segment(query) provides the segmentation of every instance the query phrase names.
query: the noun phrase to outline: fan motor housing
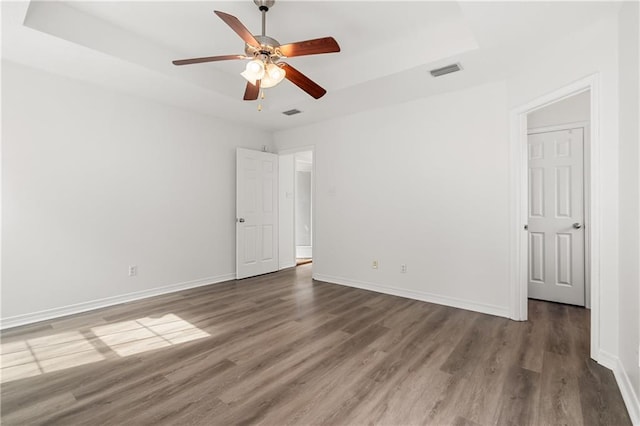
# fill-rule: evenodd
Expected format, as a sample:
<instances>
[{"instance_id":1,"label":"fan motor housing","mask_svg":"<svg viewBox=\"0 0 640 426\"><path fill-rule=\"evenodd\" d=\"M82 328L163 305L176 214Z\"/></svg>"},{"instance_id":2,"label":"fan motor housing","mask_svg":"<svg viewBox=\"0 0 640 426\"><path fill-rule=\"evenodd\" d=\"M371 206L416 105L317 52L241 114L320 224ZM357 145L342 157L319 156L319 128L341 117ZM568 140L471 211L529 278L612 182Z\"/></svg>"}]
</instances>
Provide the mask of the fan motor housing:
<instances>
[{"instance_id":1,"label":"fan motor housing","mask_svg":"<svg viewBox=\"0 0 640 426\"><path fill-rule=\"evenodd\" d=\"M261 44L259 48L246 44L245 47L245 54L250 57L253 57L260 54L265 54L269 56L273 59L278 59L281 55L278 48L281 44L276 40L267 36L258 35L254 35L255 39Z\"/></svg>"}]
</instances>

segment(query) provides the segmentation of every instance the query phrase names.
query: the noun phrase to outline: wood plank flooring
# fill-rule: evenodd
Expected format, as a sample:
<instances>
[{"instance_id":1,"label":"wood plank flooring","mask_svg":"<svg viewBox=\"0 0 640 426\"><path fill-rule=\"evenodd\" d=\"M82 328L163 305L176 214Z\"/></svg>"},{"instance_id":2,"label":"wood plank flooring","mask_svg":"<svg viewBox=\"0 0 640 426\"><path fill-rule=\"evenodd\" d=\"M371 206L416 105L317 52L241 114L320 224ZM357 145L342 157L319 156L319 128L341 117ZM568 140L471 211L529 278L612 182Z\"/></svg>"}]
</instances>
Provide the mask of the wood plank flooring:
<instances>
[{"instance_id":1,"label":"wood plank flooring","mask_svg":"<svg viewBox=\"0 0 640 426\"><path fill-rule=\"evenodd\" d=\"M193 425L265 424L269 425L352 424L415 425L537 425L542 424L631 425L612 372L589 360L589 312L581 308L530 300L530 321L522 322L310 280L311 264L274 274L208 286L9 330L2 333L1 421L6 425L74 425L79 424L126 425L166 424Z\"/></svg>"}]
</instances>

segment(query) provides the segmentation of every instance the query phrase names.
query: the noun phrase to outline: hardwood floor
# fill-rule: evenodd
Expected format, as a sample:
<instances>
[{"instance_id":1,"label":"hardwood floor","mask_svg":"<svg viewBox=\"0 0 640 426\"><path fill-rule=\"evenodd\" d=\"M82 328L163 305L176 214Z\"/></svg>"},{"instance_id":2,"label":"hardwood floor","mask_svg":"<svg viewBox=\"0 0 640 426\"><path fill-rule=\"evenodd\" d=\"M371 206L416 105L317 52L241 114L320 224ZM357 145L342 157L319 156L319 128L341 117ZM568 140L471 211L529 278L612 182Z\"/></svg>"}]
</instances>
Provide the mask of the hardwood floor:
<instances>
[{"instance_id":1,"label":"hardwood floor","mask_svg":"<svg viewBox=\"0 0 640 426\"><path fill-rule=\"evenodd\" d=\"M310 280L311 264L274 274L209 286L9 330L2 333L2 423L6 425L45 424L75 425L80 424L196 424L217 425L240 424L375 424L530 425L546 424L631 425L612 372L589 360L589 313L585 309L530 300L530 321L522 322Z\"/></svg>"}]
</instances>

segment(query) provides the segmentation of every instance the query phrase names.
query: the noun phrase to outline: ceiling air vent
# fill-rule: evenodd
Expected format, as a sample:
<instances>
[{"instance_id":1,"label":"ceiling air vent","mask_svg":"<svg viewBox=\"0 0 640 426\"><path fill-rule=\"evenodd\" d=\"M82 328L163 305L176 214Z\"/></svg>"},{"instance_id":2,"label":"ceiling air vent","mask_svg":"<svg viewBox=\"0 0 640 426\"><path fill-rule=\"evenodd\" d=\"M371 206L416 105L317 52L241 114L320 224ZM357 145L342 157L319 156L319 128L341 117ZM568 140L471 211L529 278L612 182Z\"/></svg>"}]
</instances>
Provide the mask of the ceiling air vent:
<instances>
[{"instance_id":1,"label":"ceiling air vent","mask_svg":"<svg viewBox=\"0 0 640 426\"><path fill-rule=\"evenodd\" d=\"M297 109L290 109L292 110L288 110L283 112L281 112L285 115L289 116L301 113L301 111Z\"/></svg>"},{"instance_id":2,"label":"ceiling air vent","mask_svg":"<svg viewBox=\"0 0 640 426\"><path fill-rule=\"evenodd\" d=\"M432 70L430 72L433 77L438 77L447 74L459 71L462 69L459 63L455 63L457 64L452 64L444 67Z\"/></svg>"}]
</instances>

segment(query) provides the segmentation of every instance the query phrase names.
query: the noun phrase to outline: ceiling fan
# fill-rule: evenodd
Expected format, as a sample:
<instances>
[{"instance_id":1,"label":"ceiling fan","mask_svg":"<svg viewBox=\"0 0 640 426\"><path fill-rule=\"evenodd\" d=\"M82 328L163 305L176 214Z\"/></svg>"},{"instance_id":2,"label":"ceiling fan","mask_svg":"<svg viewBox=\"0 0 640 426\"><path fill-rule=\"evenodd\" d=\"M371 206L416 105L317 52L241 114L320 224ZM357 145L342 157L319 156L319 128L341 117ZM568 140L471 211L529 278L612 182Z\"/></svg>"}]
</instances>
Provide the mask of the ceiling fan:
<instances>
[{"instance_id":1,"label":"ceiling fan","mask_svg":"<svg viewBox=\"0 0 640 426\"><path fill-rule=\"evenodd\" d=\"M282 61L283 58L337 52L341 50L334 37L327 37L303 41L282 45L274 39L266 35L266 13L276 0L254 0L262 14L262 35L253 35L235 16L219 11L213 11L218 16L245 41L245 55L226 55L177 60L172 61L174 65L184 65L229 60L250 59L241 75L247 80L244 96L243 100L257 100L261 89L273 87L278 84L285 78L317 100L325 94L326 90L287 63Z\"/></svg>"}]
</instances>

